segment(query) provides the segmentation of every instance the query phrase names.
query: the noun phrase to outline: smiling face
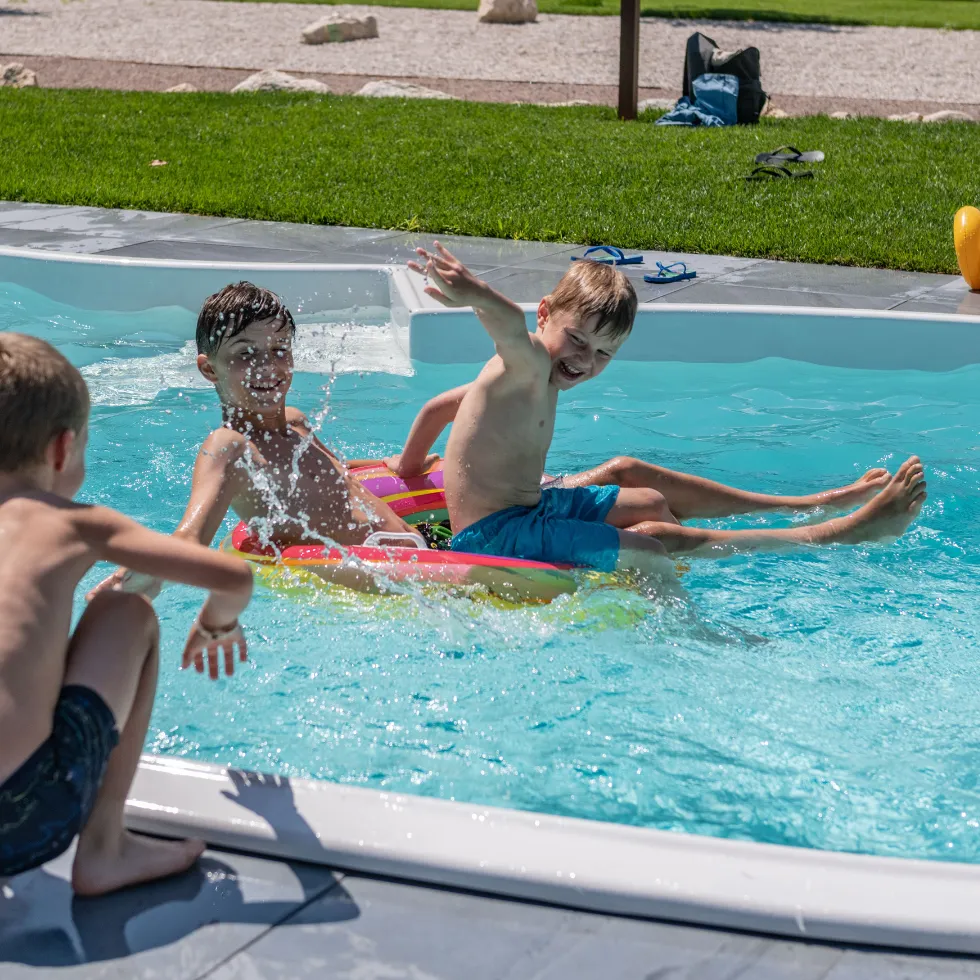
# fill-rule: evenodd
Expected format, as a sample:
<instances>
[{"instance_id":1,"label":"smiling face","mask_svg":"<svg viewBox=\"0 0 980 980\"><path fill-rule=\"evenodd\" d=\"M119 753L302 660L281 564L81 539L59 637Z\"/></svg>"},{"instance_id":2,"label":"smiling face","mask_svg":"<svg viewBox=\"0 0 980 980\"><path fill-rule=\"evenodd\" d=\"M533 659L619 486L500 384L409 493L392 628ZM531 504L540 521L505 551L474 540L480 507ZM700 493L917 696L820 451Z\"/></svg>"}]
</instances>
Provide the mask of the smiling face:
<instances>
[{"instance_id":1,"label":"smiling face","mask_svg":"<svg viewBox=\"0 0 980 980\"><path fill-rule=\"evenodd\" d=\"M211 355L198 354L198 368L205 377L214 384L226 411L235 410L243 416L261 416L268 419L284 410L286 395L290 387L294 370L291 329L278 318L255 320L239 333L223 342Z\"/></svg>"},{"instance_id":2,"label":"smiling face","mask_svg":"<svg viewBox=\"0 0 980 980\"><path fill-rule=\"evenodd\" d=\"M583 315L567 309L552 313L546 300L542 300L538 310L538 334L551 355L552 365L551 382L560 390L567 390L600 374L616 354L626 339L625 335L613 339L608 331L600 328L600 314Z\"/></svg>"}]
</instances>

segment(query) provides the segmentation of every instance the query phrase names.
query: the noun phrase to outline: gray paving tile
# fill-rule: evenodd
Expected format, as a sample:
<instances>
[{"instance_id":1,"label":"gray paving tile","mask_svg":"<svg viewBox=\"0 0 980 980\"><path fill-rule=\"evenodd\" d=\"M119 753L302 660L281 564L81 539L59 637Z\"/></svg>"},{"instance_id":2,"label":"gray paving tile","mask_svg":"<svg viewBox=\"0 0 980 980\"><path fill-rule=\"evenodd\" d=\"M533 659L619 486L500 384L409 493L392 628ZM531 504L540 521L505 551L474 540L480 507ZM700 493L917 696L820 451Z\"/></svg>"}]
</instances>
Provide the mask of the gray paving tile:
<instances>
[{"instance_id":1,"label":"gray paving tile","mask_svg":"<svg viewBox=\"0 0 980 980\"><path fill-rule=\"evenodd\" d=\"M896 300L892 297L763 287L733 284L724 279L700 283L696 280L685 290L668 294L655 302L664 303L741 304L746 305L815 307L847 309L851 308L885 310L895 305Z\"/></svg>"},{"instance_id":2,"label":"gray paving tile","mask_svg":"<svg viewBox=\"0 0 980 980\"><path fill-rule=\"evenodd\" d=\"M85 208L63 208L38 218L26 219L21 226L36 229L54 230L98 236L102 235L119 236L130 241L140 241L161 237L191 237L204 235L211 230L227 228L242 223L240 219L208 216L115 209Z\"/></svg>"},{"instance_id":3,"label":"gray paving tile","mask_svg":"<svg viewBox=\"0 0 980 980\"><path fill-rule=\"evenodd\" d=\"M533 977L592 978L599 975L612 980L658 976L657 967L689 968L708 959L731 938L719 933L617 919L348 875L339 887L236 956L213 974L209 980L270 980L281 977L404 977L453 980L520 980ZM330 921L338 906L346 906L357 914ZM556 961L562 963L559 972L547 972Z\"/></svg>"},{"instance_id":4,"label":"gray paving tile","mask_svg":"<svg viewBox=\"0 0 980 980\"><path fill-rule=\"evenodd\" d=\"M0 246L13 246L45 249L69 252L77 254L90 254L125 244L125 239L118 236L95 236L61 231L39 230L32 230L29 226L11 227L0 225Z\"/></svg>"},{"instance_id":5,"label":"gray paving tile","mask_svg":"<svg viewBox=\"0 0 980 980\"><path fill-rule=\"evenodd\" d=\"M386 230L355 228L262 221L232 221L227 226L208 230L207 240L242 245L275 248L309 250L331 254L340 253L344 250L361 247L372 248L389 239L404 237L404 233ZM177 237L190 238L185 233ZM322 261L335 261L331 258Z\"/></svg>"},{"instance_id":6,"label":"gray paving tile","mask_svg":"<svg viewBox=\"0 0 980 980\"><path fill-rule=\"evenodd\" d=\"M176 239L162 239L123 245L103 250L102 254L146 258L185 260L242 262L247 263L309 263L322 261L322 256L318 252L309 251L278 249L236 245L206 241L188 241Z\"/></svg>"},{"instance_id":7,"label":"gray paving tile","mask_svg":"<svg viewBox=\"0 0 980 980\"><path fill-rule=\"evenodd\" d=\"M484 270L497 269L504 267L539 268L552 268L548 264L556 255L563 256L570 252L571 246L560 243L554 243L448 235L415 234L407 237L404 246L414 258L414 249L419 246L431 248L434 241L438 240L461 261L475 270L479 268ZM555 267L564 269L567 265L568 258L559 258Z\"/></svg>"},{"instance_id":8,"label":"gray paving tile","mask_svg":"<svg viewBox=\"0 0 980 980\"><path fill-rule=\"evenodd\" d=\"M689 270L697 271L699 279L712 278L746 270L762 260L725 256L672 252L623 249L627 255L642 255L645 261L641 264L619 266L620 270L630 277L642 279L644 273L657 273L657 261L667 265L680 261L685 262ZM568 267L572 256L583 256L587 246L556 246L557 251L546 257L530 259L522 264L526 268L557 270L563 273Z\"/></svg>"},{"instance_id":9,"label":"gray paving tile","mask_svg":"<svg viewBox=\"0 0 980 980\"><path fill-rule=\"evenodd\" d=\"M554 289L563 274L563 270L520 269L516 271L502 269L486 274L486 281L514 302L523 303L535 303Z\"/></svg>"},{"instance_id":10,"label":"gray paving tile","mask_svg":"<svg viewBox=\"0 0 980 980\"><path fill-rule=\"evenodd\" d=\"M927 293L956 279L953 277L925 273L768 261L758 261L744 268L727 273L720 281L728 284L767 288L791 289L797 292L814 292L824 294L845 294L869 298L894 298L895 302L921 298Z\"/></svg>"},{"instance_id":11,"label":"gray paving tile","mask_svg":"<svg viewBox=\"0 0 980 980\"><path fill-rule=\"evenodd\" d=\"M919 955L859 950L848 950L826 974L826 980L955 980L980 977L980 960L975 958Z\"/></svg>"},{"instance_id":12,"label":"gray paving tile","mask_svg":"<svg viewBox=\"0 0 980 980\"><path fill-rule=\"evenodd\" d=\"M87 210L80 207L72 207L21 202L0 201L0 226L15 226L25 222L40 220L47 218L58 218L62 220L69 213Z\"/></svg>"},{"instance_id":13,"label":"gray paving tile","mask_svg":"<svg viewBox=\"0 0 980 980\"><path fill-rule=\"evenodd\" d=\"M47 975L55 968L65 977L173 980L188 980L201 976L305 904L337 885L337 878L326 869L209 851L194 870L175 878L97 899L73 899L69 884L71 854L11 881L12 898L0 898L0 975L5 980Z\"/></svg>"},{"instance_id":14,"label":"gray paving tile","mask_svg":"<svg viewBox=\"0 0 980 980\"><path fill-rule=\"evenodd\" d=\"M970 291L965 281L960 277L951 282L930 292L919 299L909 300L897 305L894 309L912 312L937 313L975 315L980 315L980 291Z\"/></svg>"}]
</instances>

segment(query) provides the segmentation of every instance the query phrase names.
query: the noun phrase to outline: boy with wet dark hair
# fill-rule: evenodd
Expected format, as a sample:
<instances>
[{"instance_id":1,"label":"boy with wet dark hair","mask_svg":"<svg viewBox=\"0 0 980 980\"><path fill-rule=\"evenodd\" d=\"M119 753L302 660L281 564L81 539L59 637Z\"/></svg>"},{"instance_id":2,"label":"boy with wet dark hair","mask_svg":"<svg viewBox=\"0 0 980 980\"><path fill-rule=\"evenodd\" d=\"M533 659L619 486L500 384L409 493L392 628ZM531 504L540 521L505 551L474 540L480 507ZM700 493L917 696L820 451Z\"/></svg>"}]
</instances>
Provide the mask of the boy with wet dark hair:
<instances>
[{"instance_id":1,"label":"boy with wet dark hair","mask_svg":"<svg viewBox=\"0 0 980 980\"><path fill-rule=\"evenodd\" d=\"M210 590L185 645L182 664L203 671L206 656L212 677L218 677L220 660L231 675L236 651L243 661L247 648L237 620L251 598L252 574L246 563L151 531L110 509L73 502L84 478L90 400L82 376L58 351L42 340L14 333L0 333L0 762L0 876L9 877L38 866L62 853L78 837L71 882L77 894L95 895L183 871L195 861L205 847L202 841L160 841L127 832L122 813L147 732L158 673L158 624L151 606L140 596L109 592L94 599L71 631L73 594L81 578L98 561L123 562L140 572Z\"/></svg>"},{"instance_id":2,"label":"boy with wet dark hair","mask_svg":"<svg viewBox=\"0 0 980 980\"><path fill-rule=\"evenodd\" d=\"M224 422L207 437L200 450L194 468L190 499L175 535L209 545L230 508L242 521L251 522L275 548L329 540L343 546L360 545L373 533L413 534L414 530L349 474L347 466L314 435L306 416L285 403L294 372L292 346L295 327L293 317L277 295L246 281L226 286L204 302L197 323L198 370L217 390ZM100 584L155 595L161 584L121 569ZM358 568L343 566L334 579L359 588L371 588L371 582Z\"/></svg>"}]
</instances>

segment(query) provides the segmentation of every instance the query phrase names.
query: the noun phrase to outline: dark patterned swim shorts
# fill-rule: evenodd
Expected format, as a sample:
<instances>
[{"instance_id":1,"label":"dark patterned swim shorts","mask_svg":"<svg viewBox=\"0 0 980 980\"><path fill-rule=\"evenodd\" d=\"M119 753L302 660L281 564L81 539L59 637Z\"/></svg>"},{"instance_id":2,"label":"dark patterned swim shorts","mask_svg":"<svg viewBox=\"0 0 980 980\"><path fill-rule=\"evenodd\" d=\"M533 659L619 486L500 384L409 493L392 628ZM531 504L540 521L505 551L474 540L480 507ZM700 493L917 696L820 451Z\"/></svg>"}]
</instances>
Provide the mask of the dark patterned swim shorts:
<instances>
[{"instance_id":1,"label":"dark patterned swim shorts","mask_svg":"<svg viewBox=\"0 0 980 980\"><path fill-rule=\"evenodd\" d=\"M114 716L100 695L85 686L64 686L55 708L52 733L40 747L0 788L0 876L9 877L40 865L65 852L87 820L103 778L110 754L119 739Z\"/></svg>"}]
</instances>

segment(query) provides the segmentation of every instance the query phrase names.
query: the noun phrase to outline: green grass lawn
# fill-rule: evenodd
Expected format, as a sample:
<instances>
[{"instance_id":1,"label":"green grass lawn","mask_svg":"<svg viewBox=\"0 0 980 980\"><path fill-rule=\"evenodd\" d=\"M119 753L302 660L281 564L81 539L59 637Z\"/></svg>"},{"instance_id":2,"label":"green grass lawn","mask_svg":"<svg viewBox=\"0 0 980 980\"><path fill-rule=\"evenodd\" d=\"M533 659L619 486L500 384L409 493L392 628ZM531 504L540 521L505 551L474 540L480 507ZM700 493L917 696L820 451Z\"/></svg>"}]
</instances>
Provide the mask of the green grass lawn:
<instances>
[{"instance_id":1,"label":"green grass lawn","mask_svg":"<svg viewBox=\"0 0 980 980\"><path fill-rule=\"evenodd\" d=\"M0 199L157 210L267 219L719 253L953 273L956 268L951 232L953 213L964 203L980 204L980 128L974 124L912 125L867 119L841 122L823 118L765 121L758 126L723 129L656 127L649 118L621 124L610 109L364 99L279 93L265 95L126 93L88 90L0 89ZM736 178L750 170L755 153L789 143L827 152L815 179L748 184ZM169 161L166 167L149 167L154 158Z\"/></svg>"},{"instance_id":2,"label":"green grass lawn","mask_svg":"<svg viewBox=\"0 0 980 980\"><path fill-rule=\"evenodd\" d=\"M841 0L659 0L641 0L641 13L646 16L687 19L693 18L860 25L904 26L961 29L980 29L980 0ZM620 0L538 0L539 10L545 13L590 14L619 14ZM476 10L480 0L357 0L358 3L386 6L400 6L445 9ZM348 0L288 0L288 2L343 3Z\"/></svg>"}]
</instances>

